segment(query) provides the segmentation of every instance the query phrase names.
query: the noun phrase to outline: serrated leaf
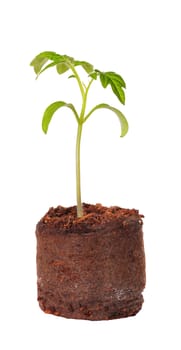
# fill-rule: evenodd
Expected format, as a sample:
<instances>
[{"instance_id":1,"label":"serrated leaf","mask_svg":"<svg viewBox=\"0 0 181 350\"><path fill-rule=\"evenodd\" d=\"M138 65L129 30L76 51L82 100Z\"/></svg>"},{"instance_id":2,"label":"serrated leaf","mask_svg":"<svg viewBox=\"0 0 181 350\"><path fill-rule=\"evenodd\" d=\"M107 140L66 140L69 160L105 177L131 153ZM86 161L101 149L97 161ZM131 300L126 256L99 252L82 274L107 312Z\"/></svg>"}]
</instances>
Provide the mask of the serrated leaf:
<instances>
[{"instance_id":1,"label":"serrated leaf","mask_svg":"<svg viewBox=\"0 0 181 350\"><path fill-rule=\"evenodd\" d=\"M102 72L98 71L98 72L102 86L105 88L110 84L112 89L112 90L122 104L125 104L125 94L123 89L123 85L126 86L124 81L121 76L113 72Z\"/></svg>"},{"instance_id":2,"label":"serrated leaf","mask_svg":"<svg viewBox=\"0 0 181 350\"><path fill-rule=\"evenodd\" d=\"M56 64L56 67L58 74L62 74L66 72L69 68L65 62L61 62L61 63Z\"/></svg>"},{"instance_id":3,"label":"serrated leaf","mask_svg":"<svg viewBox=\"0 0 181 350\"><path fill-rule=\"evenodd\" d=\"M78 60L74 61L74 66L80 66L78 65L82 66L82 67L86 72L86 73L90 74L89 73L93 72L93 65L85 61L76 61Z\"/></svg>"},{"instance_id":4,"label":"serrated leaf","mask_svg":"<svg viewBox=\"0 0 181 350\"><path fill-rule=\"evenodd\" d=\"M85 122L89 117L95 110L103 108L108 109L114 112L117 116L120 122L121 126L121 135L119 136L123 137L127 134L128 130L128 124L127 120L121 111L116 108L111 106L107 104L102 103L102 104L97 105L89 112L85 118Z\"/></svg>"},{"instance_id":5,"label":"serrated leaf","mask_svg":"<svg viewBox=\"0 0 181 350\"><path fill-rule=\"evenodd\" d=\"M107 78L105 74L101 73L100 74L100 80L103 87L106 88L109 83L109 79L108 76Z\"/></svg>"},{"instance_id":6,"label":"serrated leaf","mask_svg":"<svg viewBox=\"0 0 181 350\"><path fill-rule=\"evenodd\" d=\"M118 74L114 72L109 71L104 73L110 80L115 80L124 88L126 88L126 84L122 77Z\"/></svg>"},{"instance_id":7,"label":"serrated leaf","mask_svg":"<svg viewBox=\"0 0 181 350\"><path fill-rule=\"evenodd\" d=\"M65 106L66 107L70 108L73 112L75 116L77 121L78 121L79 118L76 110L73 104L67 103L63 101L57 101L48 106L45 111L43 115L42 122L42 128L45 134L46 133L47 133L50 122L55 112L60 108Z\"/></svg>"},{"instance_id":8,"label":"serrated leaf","mask_svg":"<svg viewBox=\"0 0 181 350\"><path fill-rule=\"evenodd\" d=\"M117 81L113 81L112 80L111 85L112 90L117 97L118 97L119 101L123 104L125 104L125 95L124 91L120 85L120 84L117 83Z\"/></svg>"},{"instance_id":9,"label":"serrated leaf","mask_svg":"<svg viewBox=\"0 0 181 350\"><path fill-rule=\"evenodd\" d=\"M33 66L34 70L36 74L39 74L42 68L48 60L50 60L54 62L59 62L65 60L65 58L63 56L51 51L44 51L39 54L31 61L30 66Z\"/></svg>"}]
</instances>

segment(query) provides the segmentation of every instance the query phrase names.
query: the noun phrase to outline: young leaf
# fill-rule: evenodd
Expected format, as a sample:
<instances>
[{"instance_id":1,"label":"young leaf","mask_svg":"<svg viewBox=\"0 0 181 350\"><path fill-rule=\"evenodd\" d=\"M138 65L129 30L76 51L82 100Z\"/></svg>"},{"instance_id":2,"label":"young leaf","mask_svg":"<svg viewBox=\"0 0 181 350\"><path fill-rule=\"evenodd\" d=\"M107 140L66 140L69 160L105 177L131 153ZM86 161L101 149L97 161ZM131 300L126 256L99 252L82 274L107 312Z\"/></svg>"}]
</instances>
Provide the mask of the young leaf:
<instances>
[{"instance_id":1,"label":"young leaf","mask_svg":"<svg viewBox=\"0 0 181 350\"><path fill-rule=\"evenodd\" d=\"M32 65L33 62L42 58L45 58L49 60L56 61L57 59L60 60L58 59L65 57L52 51L45 51L43 52L42 52L36 56L35 57L33 60L30 65Z\"/></svg>"},{"instance_id":2,"label":"young leaf","mask_svg":"<svg viewBox=\"0 0 181 350\"><path fill-rule=\"evenodd\" d=\"M71 74L73 75L68 76L68 79L72 78L76 78L75 75Z\"/></svg>"},{"instance_id":3,"label":"young leaf","mask_svg":"<svg viewBox=\"0 0 181 350\"><path fill-rule=\"evenodd\" d=\"M43 115L42 122L42 128L45 134L46 133L47 133L50 122L55 112L60 108L64 106L70 108L73 112L75 116L77 121L79 121L78 113L73 105L73 104L66 103L62 101L57 101L48 106L45 111Z\"/></svg>"},{"instance_id":4,"label":"young leaf","mask_svg":"<svg viewBox=\"0 0 181 350\"><path fill-rule=\"evenodd\" d=\"M90 74L89 73L93 72L93 65L85 61L80 61L76 60L75 62L74 60L74 66L76 66L81 65L82 67L86 72L86 73Z\"/></svg>"},{"instance_id":5,"label":"young leaf","mask_svg":"<svg viewBox=\"0 0 181 350\"><path fill-rule=\"evenodd\" d=\"M66 55L62 56L64 57L64 59L67 63L70 62L73 64L74 62L74 58L70 56Z\"/></svg>"},{"instance_id":6,"label":"young leaf","mask_svg":"<svg viewBox=\"0 0 181 350\"><path fill-rule=\"evenodd\" d=\"M97 79L97 75L98 75L96 71L94 71L88 75L95 80Z\"/></svg>"},{"instance_id":7,"label":"young leaf","mask_svg":"<svg viewBox=\"0 0 181 350\"><path fill-rule=\"evenodd\" d=\"M58 63L56 66L56 67L58 74L62 74L68 70L69 68L65 62L60 62L62 63Z\"/></svg>"},{"instance_id":8,"label":"young leaf","mask_svg":"<svg viewBox=\"0 0 181 350\"><path fill-rule=\"evenodd\" d=\"M124 88L126 88L126 84L122 77L118 74L114 72L110 71L103 73L111 80L115 80Z\"/></svg>"},{"instance_id":9,"label":"young leaf","mask_svg":"<svg viewBox=\"0 0 181 350\"><path fill-rule=\"evenodd\" d=\"M108 78L105 74L100 72L100 80L103 87L106 88L109 83L109 79Z\"/></svg>"},{"instance_id":10,"label":"young leaf","mask_svg":"<svg viewBox=\"0 0 181 350\"><path fill-rule=\"evenodd\" d=\"M125 94L123 88L124 87L125 89L126 85L124 81L121 76L113 72L103 72L97 71L98 75L99 73L101 83L104 88L105 88L110 84L112 89L114 93L122 104L125 104Z\"/></svg>"},{"instance_id":11,"label":"young leaf","mask_svg":"<svg viewBox=\"0 0 181 350\"><path fill-rule=\"evenodd\" d=\"M119 101L123 104L125 104L125 95L124 91L120 85L121 84L119 84L115 81L113 82L112 80L111 85L112 90L117 97L118 97Z\"/></svg>"},{"instance_id":12,"label":"young leaf","mask_svg":"<svg viewBox=\"0 0 181 350\"><path fill-rule=\"evenodd\" d=\"M46 52L42 52L39 54L31 61L30 66L33 66L35 73L38 74L41 70L44 65L48 60L57 61L61 59L63 60L63 56L60 55L55 53L56 52L48 51L44 51Z\"/></svg>"},{"instance_id":13,"label":"young leaf","mask_svg":"<svg viewBox=\"0 0 181 350\"><path fill-rule=\"evenodd\" d=\"M48 60L47 58L41 57L39 58L35 58L30 64L32 67L33 65L34 71L37 75L41 70L41 69Z\"/></svg>"},{"instance_id":14,"label":"young leaf","mask_svg":"<svg viewBox=\"0 0 181 350\"><path fill-rule=\"evenodd\" d=\"M38 72L37 77L38 78L40 74L41 74L49 68L50 68L57 65L57 63L55 62L53 62L49 64L42 69Z\"/></svg>"},{"instance_id":15,"label":"young leaf","mask_svg":"<svg viewBox=\"0 0 181 350\"><path fill-rule=\"evenodd\" d=\"M95 110L99 109L104 108L108 109L112 111L116 114L119 119L121 126L121 135L119 136L123 137L127 134L128 130L128 124L127 120L121 111L116 108L111 106L107 104L102 103L102 104L97 105L89 112L85 118L85 122Z\"/></svg>"}]
</instances>

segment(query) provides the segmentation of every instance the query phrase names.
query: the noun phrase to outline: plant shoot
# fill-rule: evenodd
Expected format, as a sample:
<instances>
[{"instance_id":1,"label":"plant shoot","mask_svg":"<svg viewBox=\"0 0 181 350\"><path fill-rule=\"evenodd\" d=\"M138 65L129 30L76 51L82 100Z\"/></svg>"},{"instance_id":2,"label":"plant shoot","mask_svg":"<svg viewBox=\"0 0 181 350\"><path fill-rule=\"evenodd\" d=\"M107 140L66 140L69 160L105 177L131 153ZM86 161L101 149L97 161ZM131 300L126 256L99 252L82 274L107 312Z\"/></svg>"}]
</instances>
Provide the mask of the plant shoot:
<instances>
[{"instance_id":1,"label":"plant shoot","mask_svg":"<svg viewBox=\"0 0 181 350\"><path fill-rule=\"evenodd\" d=\"M113 92L121 103L125 105L125 91L126 85L122 77L118 74L111 71L103 72L97 69L94 69L93 65L85 61L80 61L66 55L60 55L54 52L46 51L37 55L30 64L34 68L37 78L45 71L50 68L55 66L58 74L62 74L71 71L71 75L67 77L75 78L81 93L82 101L80 111L78 112L72 103L67 103L61 100L54 102L47 107L43 115L42 122L42 128L44 133L46 134L51 120L55 112L62 107L68 107L73 113L76 119L77 123L76 153L76 187L77 209L77 216L81 217L83 214L81 196L81 182L80 159L80 152L81 138L83 125L92 114L95 111L102 108L110 110L116 114L121 124L121 137L125 136L128 130L128 123L121 111L116 108L105 103L100 103L87 112L86 107L89 90L93 82L99 80L103 88L110 86ZM78 65L82 67L88 75L89 81L87 86L83 83L77 69Z\"/></svg>"}]
</instances>

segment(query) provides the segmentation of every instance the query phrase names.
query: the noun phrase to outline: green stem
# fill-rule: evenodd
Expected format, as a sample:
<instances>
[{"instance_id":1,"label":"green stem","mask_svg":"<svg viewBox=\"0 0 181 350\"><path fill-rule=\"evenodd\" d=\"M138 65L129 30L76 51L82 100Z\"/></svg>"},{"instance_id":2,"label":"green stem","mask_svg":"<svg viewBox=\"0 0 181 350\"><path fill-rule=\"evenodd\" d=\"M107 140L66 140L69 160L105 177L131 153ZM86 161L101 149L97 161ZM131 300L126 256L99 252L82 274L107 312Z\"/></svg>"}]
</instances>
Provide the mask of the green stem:
<instances>
[{"instance_id":1,"label":"green stem","mask_svg":"<svg viewBox=\"0 0 181 350\"><path fill-rule=\"evenodd\" d=\"M79 86L81 92L82 98L83 100L84 98L84 94L85 94L83 86L79 76L74 66L69 62L69 65L72 71L75 76Z\"/></svg>"},{"instance_id":2,"label":"green stem","mask_svg":"<svg viewBox=\"0 0 181 350\"><path fill-rule=\"evenodd\" d=\"M81 217L83 214L82 204L81 199L81 182L80 165L80 146L81 140L82 128L82 124L80 121L78 124L77 134L76 147L76 187L77 205L77 217Z\"/></svg>"},{"instance_id":3,"label":"green stem","mask_svg":"<svg viewBox=\"0 0 181 350\"><path fill-rule=\"evenodd\" d=\"M77 119L78 125L76 143L76 190L77 210L77 217L81 217L83 214L82 204L81 197L81 180L80 161L80 146L81 142L82 126L82 121L84 117L84 113L85 93L83 85L79 76L74 66L69 62L70 69L71 69L76 79L79 86L82 97L82 106L80 115Z\"/></svg>"},{"instance_id":4,"label":"green stem","mask_svg":"<svg viewBox=\"0 0 181 350\"><path fill-rule=\"evenodd\" d=\"M76 145L76 189L77 209L77 217L82 217L83 215L82 203L81 198L81 180L80 161L80 146L81 142L82 128L84 120L85 112L86 108L87 96L89 89L93 81L93 79L90 81L85 91L84 88L79 76L76 70L73 65L69 63L71 69L77 81L81 92L82 98L82 106L81 110L80 115L77 120L78 124L77 134Z\"/></svg>"},{"instance_id":5,"label":"green stem","mask_svg":"<svg viewBox=\"0 0 181 350\"><path fill-rule=\"evenodd\" d=\"M83 99L82 107L80 117L81 121L83 122L86 120L84 119L86 107L87 102L87 98L88 92L92 83L94 80L95 79L91 79L85 91L85 93Z\"/></svg>"},{"instance_id":6,"label":"green stem","mask_svg":"<svg viewBox=\"0 0 181 350\"><path fill-rule=\"evenodd\" d=\"M93 81L93 78L89 83L83 96L82 97L82 107L79 119L77 132L76 149L76 186L77 206L77 217L79 217L83 216L82 202L81 199L81 179L80 160L80 146L81 142L82 128L84 122L85 108L86 110L87 95L90 87Z\"/></svg>"}]
</instances>

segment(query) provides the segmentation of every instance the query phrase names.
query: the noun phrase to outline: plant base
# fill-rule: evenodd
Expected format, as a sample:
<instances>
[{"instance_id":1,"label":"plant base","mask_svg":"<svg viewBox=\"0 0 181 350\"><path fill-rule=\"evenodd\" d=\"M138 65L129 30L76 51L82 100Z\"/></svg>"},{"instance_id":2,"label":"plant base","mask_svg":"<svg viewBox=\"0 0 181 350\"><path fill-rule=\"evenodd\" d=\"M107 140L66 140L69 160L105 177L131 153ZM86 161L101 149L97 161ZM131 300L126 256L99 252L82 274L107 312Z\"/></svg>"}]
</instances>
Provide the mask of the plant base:
<instances>
[{"instance_id":1,"label":"plant base","mask_svg":"<svg viewBox=\"0 0 181 350\"><path fill-rule=\"evenodd\" d=\"M118 207L104 207L100 205L92 205L84 204L84 216L76 219L76 207L65 208L61 207L51 208L45 216L41 219L36 228L37 246L38 302L44 312L68 318L94 320L106 320L136 315L142 306L143 300L142 292L145 286L145 259L142 226L142 216L135 210L122 209Z\"/></svg>"}]
</instances>

